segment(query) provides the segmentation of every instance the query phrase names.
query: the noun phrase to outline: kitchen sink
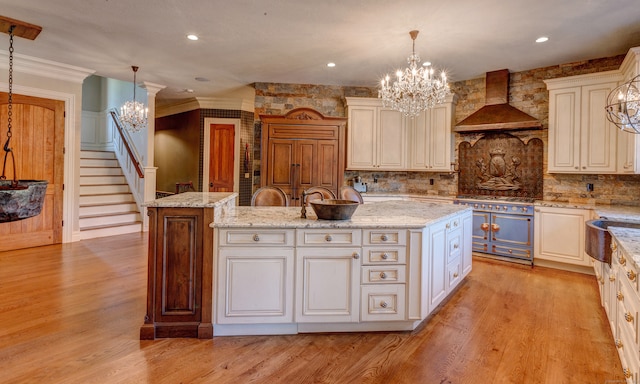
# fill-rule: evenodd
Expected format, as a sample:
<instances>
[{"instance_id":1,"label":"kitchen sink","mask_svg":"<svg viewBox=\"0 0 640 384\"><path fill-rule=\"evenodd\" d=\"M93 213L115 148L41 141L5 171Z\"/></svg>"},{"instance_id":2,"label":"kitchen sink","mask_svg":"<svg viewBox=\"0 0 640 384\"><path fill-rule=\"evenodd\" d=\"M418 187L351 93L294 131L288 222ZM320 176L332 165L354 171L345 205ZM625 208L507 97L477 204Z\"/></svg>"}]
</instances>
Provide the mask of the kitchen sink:
<instances>
[{"instance_id":1,"label":"kitchen sink","mask_svg":"<svg viewBox=\"0 0 640 384\"><path fill-rule=\"evenodd\" d=\"M640 223L603 219L598 219L594 220L586 221L585 246L585 250L588 255L594 259L605 263L611 264L611 236L608 230L609 227L615 227L636 228L640 229Z\"/></svg>"}]
</instances>

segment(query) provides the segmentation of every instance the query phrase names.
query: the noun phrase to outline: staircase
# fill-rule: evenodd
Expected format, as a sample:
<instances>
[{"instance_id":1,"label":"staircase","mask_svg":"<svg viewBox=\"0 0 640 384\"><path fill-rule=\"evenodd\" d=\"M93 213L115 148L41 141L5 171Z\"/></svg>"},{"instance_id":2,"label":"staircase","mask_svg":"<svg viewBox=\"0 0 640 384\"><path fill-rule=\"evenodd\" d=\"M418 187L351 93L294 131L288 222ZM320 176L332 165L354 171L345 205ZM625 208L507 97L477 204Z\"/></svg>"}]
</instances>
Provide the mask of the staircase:
<instances>
[{"instance_id":1,"label":"staircase","mask_svg":"<svg viewBox=\"0 0 640 384\"><path fill-rule=\"evenodd\" d=\"M116 235L142 231L141 217L133 196L114 153L103 151L90 151L82 150L80 164L80 197L79 216L80 236L82 240L92 238Z\"/></svg>"}]
</instances>

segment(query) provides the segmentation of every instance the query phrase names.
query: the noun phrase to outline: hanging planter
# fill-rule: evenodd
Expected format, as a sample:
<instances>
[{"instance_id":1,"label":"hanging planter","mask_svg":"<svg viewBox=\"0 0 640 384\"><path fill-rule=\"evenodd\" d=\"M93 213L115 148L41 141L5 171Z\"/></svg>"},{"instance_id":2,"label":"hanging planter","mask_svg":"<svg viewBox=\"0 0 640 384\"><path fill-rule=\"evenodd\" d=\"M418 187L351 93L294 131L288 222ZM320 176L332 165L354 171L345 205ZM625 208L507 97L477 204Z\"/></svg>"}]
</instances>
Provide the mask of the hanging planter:
<instances>
[{"instance_id":1,"label":"hanging planter","mask_svg":"<svg viewBox=\"0 0 640 384\"><path fill-rule=\"evenodd\" d=\"M11 23L8 30L10 36L9 59L9 77L8 108L8 122L7 139L4 145L3 149L5 153L1 176L0 177L0 223L15 221L24 219L39 215L41 213L44 202L48 181L44 180L18 180L16 171L15 158L10 143L12 136L12 96L13 74L13 43L14 31L18 24L23 31L26 26L14 20L8 19ZM11 157L13 168L13 180L7 180L5 174L8 157ZM7 22L3 17L0 21ZM5 25L0 22L0 26Z\"/></svg>"}]
</instances>

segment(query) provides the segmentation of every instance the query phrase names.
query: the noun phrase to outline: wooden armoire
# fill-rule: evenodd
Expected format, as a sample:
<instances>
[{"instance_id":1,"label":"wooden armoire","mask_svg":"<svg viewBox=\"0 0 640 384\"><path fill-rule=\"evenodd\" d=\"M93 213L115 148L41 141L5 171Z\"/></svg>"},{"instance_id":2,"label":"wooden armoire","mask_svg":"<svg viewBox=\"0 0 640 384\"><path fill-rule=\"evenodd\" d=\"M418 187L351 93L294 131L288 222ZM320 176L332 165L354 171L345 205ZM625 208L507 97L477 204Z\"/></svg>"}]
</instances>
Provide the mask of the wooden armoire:
<instances>
[{"instance_id":1,"label":"wooden armoire","mask_svg":"<svg viewBox=\"0 0 640 384\"><path fill-rule=\"evenodd\" d=\"M261 147L262 151L261 172L261 186L276 186L282 189L287 195L290 206L299 206L301 202L300 198L303 190L315 186L325 187L333 191L337 196L343 181L345 167L346 127L346 118L324 116L319 112L309 108L297 108L284 115L260 115L262 126Z\"/></svg>"}]
</instances>

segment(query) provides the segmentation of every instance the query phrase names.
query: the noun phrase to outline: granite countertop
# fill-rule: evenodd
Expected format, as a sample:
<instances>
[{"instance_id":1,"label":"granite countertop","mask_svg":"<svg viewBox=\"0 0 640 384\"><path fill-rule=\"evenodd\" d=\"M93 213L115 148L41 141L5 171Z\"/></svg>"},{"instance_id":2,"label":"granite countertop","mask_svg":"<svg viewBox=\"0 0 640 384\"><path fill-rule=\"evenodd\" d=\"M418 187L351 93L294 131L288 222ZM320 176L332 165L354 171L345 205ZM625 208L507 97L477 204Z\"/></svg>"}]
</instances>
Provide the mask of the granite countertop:
<instances>
[{"instance_id":1,"label":"granite countertop","mask_svg":"<svg viewBox=\"0 0 640 384\"><path fill-rule=\"evenodd\" d=\"M608 229L611 234L618 242L620 246L619 251L623 252L626 259L632 261L636 270L640 269L640 229L620 227L608 227Z\"/></svg>"},{"instance_id":2,"label":"granite countertop","mask_svg":"<svg viewBox=\"0 0 640 384\"><path fill-rule=\"evenodd\" d=\"M416 199L425 200L444 201L448 201L452 202L457 197L453 196L430 195L426 194L404 193L378 192L365 192L360 194L366 199L367 197L376 198L381 198L390 197L400 199Z\"/></svg>"},{"instance_id":3,"label":"granite countertop","mask_svg":"<svg viewBox=\"0 0 640 384\"><path fill-rule=\"evenodd\" d=\"M154 200L142 205L146 207L172 207L195 208L209 208L221 206L227 203L231 200L236 199L238 195L237 193L221 192L185 192Z\"/></svg>"},{"instance_id":4,"label":"granite countertop","mask_svg":"<svg viewBox=\"0 0 640 384\"><path fill-rule=\"evenodd\" d=\"M374 204L360 204L350 220L318 220L311 206L307 210L307 219L300 218L301 207L234 207L223 213L220 219L211 224L212 227L225 228L259 227L264 228L401 228L422 228L433 222L440 220L464 211L472 211L469 207L444 203L395 200L379 202Z\"/></svg>"}]
</instances>

